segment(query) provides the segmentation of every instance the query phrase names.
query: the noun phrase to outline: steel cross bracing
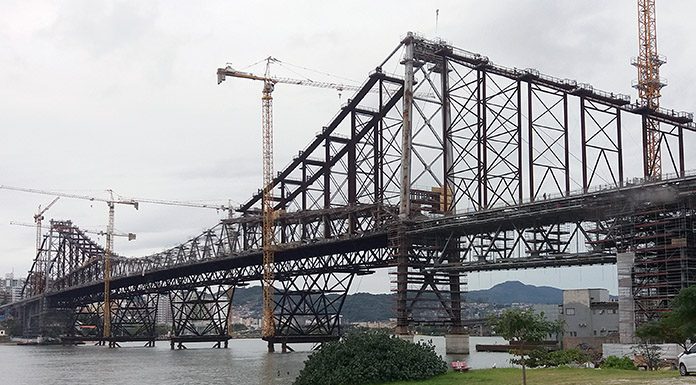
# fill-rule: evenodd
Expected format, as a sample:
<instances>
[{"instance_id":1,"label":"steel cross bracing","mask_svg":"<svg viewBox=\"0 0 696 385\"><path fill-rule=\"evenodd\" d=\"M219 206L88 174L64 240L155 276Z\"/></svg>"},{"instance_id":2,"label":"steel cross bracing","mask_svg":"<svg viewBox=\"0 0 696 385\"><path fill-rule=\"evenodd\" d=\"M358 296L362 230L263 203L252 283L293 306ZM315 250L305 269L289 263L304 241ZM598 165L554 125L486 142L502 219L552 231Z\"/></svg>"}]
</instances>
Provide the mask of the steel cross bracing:
<instances>
[{"instance_id":1,"label":"steel cross bracing","mask_svg":"<svg viewBox=\"0 0 696 385\"><path fill-rule=\"evenodd\" d=\"M693 177L687 175L684 151L685 135L696 130L691 114L633 104L627 96L602 91L572 80L555 78L530 69L522 70L493 64L488 58L441 43L411 36L401 43L413 53L411 92L435 95L436 99L412 98L409 141L403 141L404 82L401 75L386 74L383 69L401 65L399 55L392 54L303 150L271 182L275 219L274 295L277 341L335 336L343 300L355 274L366 274L378 268L398 267L394 287L400 295L396 307L402 331L417 323L435 323L461 331L461 306L465 306L465 272L470 271L613 263L617 251L649 248L636 241L619 241L637 233L620 223L636 223L656 197L672 197L661 208L663 217L688 218L692 212ZM111 298L115 300L179 290L198 290L215 284L229 287L262 279L261 191L239 208L240 217L225 220L202 234L174 248L145 257L130 258L114 255L111 259ZM29 296L45 295L50 305L73 309L101 301L103 250L74 227L56 225L42 247L50 258L49 277L33 270L24 292ZM627 138L639 138L642 119L658 122L665 134L662 183L625 178L642 175L633 167L638 146L627 152ZM410 143L409 212L399 218L404 152L402 143ZM694 266L690 234L679 255ZM635 204L624 202L629 195Z\"/></svg>"}]
</instances>

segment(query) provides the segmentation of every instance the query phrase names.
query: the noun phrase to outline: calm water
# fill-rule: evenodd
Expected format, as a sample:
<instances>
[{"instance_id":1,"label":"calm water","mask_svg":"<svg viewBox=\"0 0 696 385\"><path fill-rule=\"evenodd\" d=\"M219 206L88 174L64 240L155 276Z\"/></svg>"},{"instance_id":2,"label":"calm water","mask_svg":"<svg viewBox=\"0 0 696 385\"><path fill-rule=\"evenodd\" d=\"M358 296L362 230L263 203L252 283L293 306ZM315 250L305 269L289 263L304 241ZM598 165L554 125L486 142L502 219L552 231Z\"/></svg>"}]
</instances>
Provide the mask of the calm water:
<instances>
[{"instance_id":1,"label":"calm water","mask_svg":"<svg viewBox=\"0 0 696 385\"><path fill-rule=\"evenodd\" d=\"M137 344L126 344L120 349L110 349L89 345L73 347L49 346L26 346L0 345L0 384L28 385L41 383L52 385L113 384L238 384L261 385L290 384L298 374L311 349L309 345L293 346L298 352L286 354L266 352L266 344L262 340L230 340L230 349L210 349L210 344L191 344L188 350L170 350L167 342L159 342L156 348L144 348ZM474 353L475 343L501 343L502 339L494 337L472 337L470 341L472 354L468 356L447 357L448 361L455 359L466 359L473 368L510 366L508 353ZM419 337L415 340L432 340L439 354L444 354L444 337Z\"/></svg>"}]
</instances>

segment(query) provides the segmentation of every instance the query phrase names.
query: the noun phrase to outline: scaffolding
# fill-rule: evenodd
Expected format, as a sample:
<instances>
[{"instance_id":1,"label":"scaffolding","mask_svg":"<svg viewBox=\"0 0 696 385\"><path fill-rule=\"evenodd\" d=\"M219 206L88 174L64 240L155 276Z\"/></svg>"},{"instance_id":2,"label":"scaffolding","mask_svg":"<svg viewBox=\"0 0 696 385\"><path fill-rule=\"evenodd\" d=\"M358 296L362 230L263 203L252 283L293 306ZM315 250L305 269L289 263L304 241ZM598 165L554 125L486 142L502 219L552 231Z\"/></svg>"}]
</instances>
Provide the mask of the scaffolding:
<instances>
[{"instance_id":1,"label":"scaffolding","mask_svg":"<svg viewBox=\"0 0 696 385\"><path fill-rule=\"evenodd\" d=\"M634 220L629 229L633 234L633 249L635 253L633 276L633 293L635 300L635 320L638 324L658 318L662 313L669 311L671 300L684 288L696 283L696 246L693 232L694 226L694 208L683 206L677 207L658 207L648 208L634 215Z\"/></svg>"},{"instance_id":2,"label":"scaffolding","mask_svg":"<svg viewBox=\"0 0 696 385\"><path fill-rule=\"evenodd\" d=\"M594 247L615 247L618 253L631 253L634 259L630 265L630 293L625 293L633 298L633 321L635 326L657 319L665 312L669 312L672 299L684 288L696 284L696 240L695 227L696 206L690 202L683 202L678 204L664 204L654 203L638 208L633 207L633 212L629 215L619 217L597 230L601 235L598 240L593 242Z\"/></svg>"}]
</instances>

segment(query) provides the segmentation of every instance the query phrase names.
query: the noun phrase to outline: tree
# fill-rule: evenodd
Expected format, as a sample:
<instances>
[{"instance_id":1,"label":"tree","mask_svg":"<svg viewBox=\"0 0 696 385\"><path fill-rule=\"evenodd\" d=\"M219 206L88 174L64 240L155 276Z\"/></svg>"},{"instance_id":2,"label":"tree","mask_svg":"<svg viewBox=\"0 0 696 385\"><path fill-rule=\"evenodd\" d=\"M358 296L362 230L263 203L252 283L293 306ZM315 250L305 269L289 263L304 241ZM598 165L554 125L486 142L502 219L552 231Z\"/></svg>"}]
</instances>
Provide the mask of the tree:
<instances>
[{"instance_id":1,"label":"tree","mask_svg":"<svg viewBox=\"0 0 696 385\"><path fill-rule=\"evenodd\" d=\"M637 356L638 366L645 366L648 371L656 370L659 366L661 359L661 348L653 343L649 340L645 339L641 339L637 345L633 347L634 353Z\"/></svg>"},{"instance_id":2,"label":"tree","mask_svg":"<svg viewBox=\"0 0 696 385\"><path fill-rule=\"evenodd\" d=\"M680 324L680 321L670 313L657 320L648 322L641 325L636 331L636 336L642 341L653 343L666 342L679 344L684 350L688 349L686 342L691 336Z\"/></svg>"},{"instance_id":3,"label":"tree","mask_svg":"<svg viewBox=\"0 0 696 385\"><path fill-rule=\"evenodd\" d=\"M664 315L658 320L649 322L642 325L636 330L636 334L642 341L654 343L661 342L675 343L680 345L684 350L688 349L686 341L690 339L696 335L696 286L692 286L687 288L682 289L672 302L671 307L671 312Z\"/></svg>"},{"instance_id":4,"label":"tree","mask_svg":"<svg viewBox=\"0 0 696 385\"><path fill-rule=\"evenodd\" d=\"M549 321L545 319L543 313L536 314L533 310L525 309L511 309L506 311L498 318L493 323L493 327L496 333L516 346L509 353L519 357L516 361L522 366L522 379L523 385L526 385L526 368L530 353L534 347L545 340L550 334L562 332L562 323Z\"/></svg>"},{"instance_id":5,"label":"tree","mask_svg":"<svg viewBox=\"0 0 696 385\"><path fill-rule=\"evenodd\" d=\"M0 328L4 328L6 332L9 336L22 336L22 326L16 319L12 318L6 318L4 321L0 322Z\"/></svg>"},{"instance_id":6,"label":"tree","mask_svg":"<svg viewBox=\"0 0 696 385\"><path fill-rule=\"evenodd\" d=\"M687 339L696 335L696 285L682 289L680 292L674 299L671 305L672 311L669 315L671 327L679 329L679 336L686 336Z\"/></svg>"}]
</instances>

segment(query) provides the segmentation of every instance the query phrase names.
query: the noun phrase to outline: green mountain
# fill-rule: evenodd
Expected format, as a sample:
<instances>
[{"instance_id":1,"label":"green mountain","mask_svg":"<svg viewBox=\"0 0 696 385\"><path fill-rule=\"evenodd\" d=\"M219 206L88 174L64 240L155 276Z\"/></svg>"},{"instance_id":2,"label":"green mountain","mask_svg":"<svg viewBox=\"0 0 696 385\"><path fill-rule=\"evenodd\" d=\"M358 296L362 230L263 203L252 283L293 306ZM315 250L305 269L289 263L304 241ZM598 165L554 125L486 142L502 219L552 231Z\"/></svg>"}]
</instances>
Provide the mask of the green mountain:
<instances>
[{"instance_id":1,"label":"green mountain","mask_svg":"<svg viewBox=\"0 0 696 385\"><path fill-rule=\"evenodd\" d=\"M537 286L524 284L518 281L507 281L485 290L469 291L466 296L468 302L473 302L488 303L506 305L514 303L541 304L561 304L563 295L561 289L545 286Z\"/></svg>"},{"instance_id":2,"label":"green mountain","mask_svg":"<svg viewBox=\"0 0 696 385\"><path fill-rule=\"evenodd\" d=\"M557 288L542 286L527 285L517 281L509 281L494 286L489 289L472 291L466 294L466 302L487 303L501 305L509 305L513 303L540 304L562 304L562 290ZM395 317L395 294L388 294L353 293L347 297L341 313L345 322L370 321L382 321ZM260 316L262 303L262 292L260 286L237 288L234 295L233 306L243 306Z\"/></svg>"}]
</instances>

